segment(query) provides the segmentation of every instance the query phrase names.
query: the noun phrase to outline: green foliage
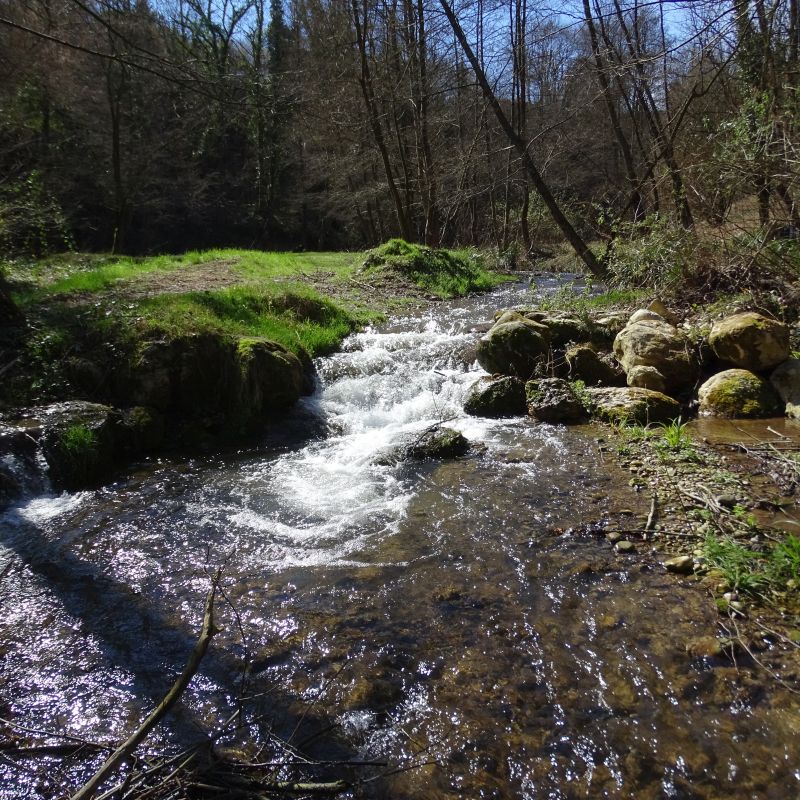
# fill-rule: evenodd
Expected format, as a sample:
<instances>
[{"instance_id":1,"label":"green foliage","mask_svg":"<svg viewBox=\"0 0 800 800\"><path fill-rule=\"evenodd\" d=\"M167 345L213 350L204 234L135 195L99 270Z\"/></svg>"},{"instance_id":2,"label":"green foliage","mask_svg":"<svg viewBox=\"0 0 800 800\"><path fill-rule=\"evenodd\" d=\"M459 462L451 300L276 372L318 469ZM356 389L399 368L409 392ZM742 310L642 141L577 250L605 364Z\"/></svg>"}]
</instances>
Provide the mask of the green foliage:
<instances>
[{"instance_id":1,"label":"green foliage","mask_svg":"<svg viewBox=\"0 0 800 800\"><path fill-rule=\"evenodd\" d=\"M14 182L0 183L0 252L11 254L21 254L29 256L39 256L55 249L69 249L72 244L65 216L57 201L45 188L41 174L35 170L22 179Z\"/></svg>"},{"instance_id":2,"label":"green foliage","mask_svg":"<svg viewBox=\"0 0 800 800\"><path fill-rule=\"evenodd\" d=\"M503 278L487 270L480 255L473 251L436 249L407 242L402 239L392 239L368 253L364 263L364 270L371 271L389 268L409 278L421 288L443 298L462 296L472 291L485 291L497 285Z\"/></svg>"},{"instance_id":3,"label":"green foliage","mask_svg":"<svg viewBox=\"0 0 800 800\"><path fill-rule=\"evenodd\" d=\"M587 285L581 292L577 292L572 285L568 284L560 287L554 292L541 298L537 305L542 311L568 311L580 316L585 316L591 312L618 307L632 307L640 305L647 294L642 290L626 288L612 288L598 294L591 285Z\"/></svg>"},{"instance_id":4,"label":"green foliage","mask_svg":"<svg viewBox=\"0 0 800 800\"><path fill-rule=\"evenodd\" d=\"M702 548L704 558L710 567L719 571L724 579L733 590L757 594L764 588L767 580L759 565L759 555L739 544L732 537L719 537L713 534L708 534L705 539Z\"/></svg>"},{"instance_id":5,"label":"green foliage","mask_svg":"<svg viewBox=\"0 0 800 800\"><path fill-rule=\"evenodd\" d=\"M696 245L696 239L693 233L684 229L668 218L655 214L640 222L622 225L607 262L611 282L618 287L645 289L656 289L675 288L685 273L691 268L692 258Z\"/></svg>"},{"instance_id":6,"label":"green foliage","mask_svg":"<svg viewBox=\"0 0 800 800\"><path fill-rule=\"evenodd\" d=\"M800 588L800 538L790 533L783 541L778 543L771 552L768 563L767 571L771 581L794 589Z\"/></svg>"},{"instance_id":7,"label":"green foliage","mask_svg":"<svg viewBox=\"0 0 800 800\"><path fill-rule=\"evenodd\" d=\"M61 434L59 442L64 464L61 468L66 474L69 481L79 484L93 476L97 468L99 460L99 445L98 438L95 432L85 425L81 424L73 424L66 428Z\"/></svg>"}]
</instances>

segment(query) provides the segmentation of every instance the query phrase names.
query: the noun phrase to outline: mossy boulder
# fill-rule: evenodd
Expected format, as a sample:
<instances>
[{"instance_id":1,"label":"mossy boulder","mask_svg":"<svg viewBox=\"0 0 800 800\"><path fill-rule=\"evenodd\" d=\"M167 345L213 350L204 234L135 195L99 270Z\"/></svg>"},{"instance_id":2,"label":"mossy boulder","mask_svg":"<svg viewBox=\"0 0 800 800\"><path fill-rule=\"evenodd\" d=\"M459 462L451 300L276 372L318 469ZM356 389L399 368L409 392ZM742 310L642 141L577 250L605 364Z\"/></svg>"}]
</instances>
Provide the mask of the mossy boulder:
<instances>
[{"instance_id":1,"label":"mossy boulder","mask_svg":"<svg viewBox=\"0 0 800 800\"><path fill-rule=\"evenodd\" d=\"M143 454L155 452L163 445L166 433L166 422L163 414L156 409L143 406L136 406L122 411L118 429L118 433L121 446L127 451L134 454Z\"/></svg>"},{"instance_id":2,"label":"mossy boulder","mask_svg":"<svg viewBox=\"0 0 800 800\"><path fill-rule=\"evenodd\" d=\"M578 344L567 349L564 355L567 377L571 380L581 380L588 386L620 386L625 385L625 374L618 362L610 354L598 353L593 346L586 344Z\"/></svg>"},{"instance_id":3,"label":"mossy boulder","mask_svg":"<svg viewBox=\"0 0 800 800\"><path fill-rule=\"evenodd\" d=\"M80 401L72 401L35 409L32 415L42 420L43 432L41 439L42 451L48 466L50 479L55 487L73 490L95 485L107 479L115 464L118 445L116 427L119 421L119 413L108 406Z\"/></svg>"},{"instance_id":4,"label":"mossy boulder","mask_svg":"<svg viewBox=\"0 0 800 800\"><path fill-rule=\"evenodd\" d=\"M424 432L408 447L408 455L413 458L420 459L435 459L452 458L465 454L469 448L469 442L460 432L446 426L437 426Z\"/></svg>"},{"instance_id":5,"label":"mossy boulder","mask_svg":"<svg viewBox=\"0 0 800 800\"><path fill-rule=\"evenodd\" d=\"M565 315L551 315L541 319L540 322L548 328L550 338L550 342L553 347L563 347L569 344L587 341L591 338L592 333L591 326L585 321L576 317Z\"/></svg>"},{"instance_id":6,"label":"mossy boulder","mask_svg":"<svg viewBox=\"0 0 800 800\"><path fill-rule=\"evenodd\" d=\"M697 374L697 366L692 357L690 344L680 331L653 311L642 309L633 314L625 327L615 338L613 347L615 355L629 378L635 367L652 367L663 377L664 387L670 392L684 389L693 383Z\"/></svg>"},{"instance_id":7,"label":"mossy boulder","mask_svg":"<svg viewBox=\"0 0 800 800\"><path fill-rule=\"evenodd\" d=\"M779 397L766 381L752 372L742 369L731 369L716 374L703 383L699 390L699 412L705 415L732 418L760 418L773 416L780 412Z\"/></svg>"},{"instance_id":8,"label":"mossy boulder","mask_svg":"<svg viewBox=\"0 0 800 800\"><path fill-rule=\"evenodd\" d=\"M526 411L526 404L525 385L520 379L510 376L495 378L488 376L484 376L475 383L470 390L464 405L465 412L470 415L496 418L523 415Z\"/></svg>"},{"instance_id":9,"label":"mossy boulder","mask_svg":"<svg viewBox=\"0 0 800 800\"><path fill-rule=\"evenodd\" d=\"M485 336L478 342L477 361L488 373L510 375L525 379L532 375L537 365L547 359L550 343L548 327L532 321L521 318L495 324Z\"/></svg>"},{"instance_id":10,"label":"mossy boulder","mask_svg":"<svg viewBox=\"0 0 800 800\"><path fill-rule=\"evenodd\" d=\"M525 391L529 415L542 422L567 424L579 422L586 418L587 412L568 381L557 378L545 378L529 381L525 386Z\"/></svg>"},{"instance_id":11,"label":"mossy boulder","mask_svg":"<svg viewBox=\"0 0 800 800\"><path fill-rule=\"evenodd\" d=\"M800 419L800 359L792 358L782 363L770 376L770 382L785 406L785 415L795 419Z\"/></svg>"},{"instance_id":12,"label":"mossy boulder","mask_svg":"<svg viewBox=\"0 0 800 800\"><path fill-rule=\"evenodd\" d=\"M782 323L755 312L743 312L726 318L713 324L709 337L709 344L717 357L722 361L742 369L758 372L774 368L790 357L790 333L788 327Z\"/></svg>"},{"instance_id":13,"label":"mossy boulder","mask_svg":"<svg viewBox=\"0 0 800 800\"><path fill-rule=\"evenodd\" d=\"M288 407L297 401L307 390L304 367L300 359L280 345L267 339L239 339L237 353L242 379L242 404L252 415L259 416L266 412Z\"/></svg>"},{"instance_id":14,"label":"mossy boulder","mask_svg":"<svg viewBox=\"0 0 800 800\"><path fill-rule=\"evenodd\" d=\"M646 425L650 423L668 422L680 416L680 406L674 399L662 393L637 387L598 387L585 389L588 403L592 414L605 421L619 423Z\"/></svg>"}]
</instances>

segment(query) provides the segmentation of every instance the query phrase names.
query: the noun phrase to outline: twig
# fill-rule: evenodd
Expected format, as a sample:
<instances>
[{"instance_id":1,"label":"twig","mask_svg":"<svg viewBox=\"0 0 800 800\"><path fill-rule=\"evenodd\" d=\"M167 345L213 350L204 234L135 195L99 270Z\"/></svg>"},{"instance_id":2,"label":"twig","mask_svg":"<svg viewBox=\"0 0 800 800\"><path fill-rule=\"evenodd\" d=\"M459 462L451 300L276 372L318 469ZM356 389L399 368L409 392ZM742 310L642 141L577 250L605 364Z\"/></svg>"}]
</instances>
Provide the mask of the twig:
<instances>
[{"instance_id":1,"label":"twig","mask_svg":"<svg viewBox=\"0 0 800 800\"><path fill-rule=\"evenodd\" d=\"M128 758L135 749L166 714L181 696L196 672L208 648L211 639L217 631L213 621L213 610L219 577L218 572L207 595L201 632L196 644L183 671L164 698L139 727L106 761L94 775L72 796L71 800L90 800L103 781L119 766L120 762Z\"/></svg>"},{"instance_id":2,"label":"twig","mask_svg":"<svg viewBox=\"0 0 800 800\"><path fill-rule=\"evenodd\" d=\"M647 534L654 531L657 519L657 503L658 499L657 492L654 491L652 497L651 506L644 530L645 539Z\"/></svg>"}]
</instances>

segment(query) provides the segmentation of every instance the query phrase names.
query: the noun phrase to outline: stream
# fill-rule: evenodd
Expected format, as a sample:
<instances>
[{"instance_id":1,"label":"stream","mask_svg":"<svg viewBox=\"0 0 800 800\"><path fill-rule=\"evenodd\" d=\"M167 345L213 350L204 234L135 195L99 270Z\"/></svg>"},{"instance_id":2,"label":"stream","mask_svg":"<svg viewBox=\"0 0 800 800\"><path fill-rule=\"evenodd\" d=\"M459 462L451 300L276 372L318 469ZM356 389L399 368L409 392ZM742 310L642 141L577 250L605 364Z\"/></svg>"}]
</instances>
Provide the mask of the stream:
<instances>
[{"instance_id":1,"label":"stream","mask_svg":"<svg viewBox=\"0 0 800 800\"><path fill-rule=\"evenodd\" d=\"M718 634L713 603L692 584L634 556L618 555L603 538L579 533L612 510L628 509L646 517L648 501L628 487L630 475L601 460L592 426L559 427L519 419L491 420L463 416L461 403L480 371L474 363L474 344L496 309L527 302L527 281L476 298L435 304L423 313L350 336L339 353L317 361L321 387L254 448L199 458L154 460L98 491L28 497L0 517L0 717L31 728L99 741L122 740L164 695L195 642L211 574L222 567L224 595L217 603L220 631L184 699L144 748L181 749L203 738L240 705L246 724L225 744L262 761L304 759L386 763L347 768L345 775L363 781L347 796L377 798L788 798L800 794L800 717L797 700L746 665L687 655L687 641ZM22 760L0 759L0 798L54 798L87 777L87 763L53 756ZM446 461L396 461L393 448L443 419L475 445L467 456ZM318 765L310 773L324 780L344 773L340 765ZM537 292L553 291L559 280L537 278Z\"/></svg>"}]
</instances>

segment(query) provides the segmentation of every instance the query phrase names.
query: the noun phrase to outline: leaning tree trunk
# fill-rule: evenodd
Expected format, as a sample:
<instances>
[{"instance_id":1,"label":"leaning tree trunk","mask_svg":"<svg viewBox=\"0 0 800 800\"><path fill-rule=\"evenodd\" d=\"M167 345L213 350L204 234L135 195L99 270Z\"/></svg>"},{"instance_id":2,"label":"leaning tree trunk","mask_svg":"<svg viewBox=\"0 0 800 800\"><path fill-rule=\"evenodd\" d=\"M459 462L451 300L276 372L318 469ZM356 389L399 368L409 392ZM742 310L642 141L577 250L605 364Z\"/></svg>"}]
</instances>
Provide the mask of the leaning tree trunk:
<instances>
[{"instance_id":1,"label":"leaning tree trunk","mask_svg":"<svg viewBox=\"0 0 800 800\"><path fill-rule=\"evenodd\" d=\"M591 251L563 212L549 187L530 156L527 145L517 133L504 112L497 97L493 91L484 72L463 31L452 8L446 0L439 0L441 6L465 55L470 63L488 104L492 109L509 142L517 151L535 189L548 209L553 219L589 272L597 277L605 277L606 269Z\"/></svg>"}]
</instances>

